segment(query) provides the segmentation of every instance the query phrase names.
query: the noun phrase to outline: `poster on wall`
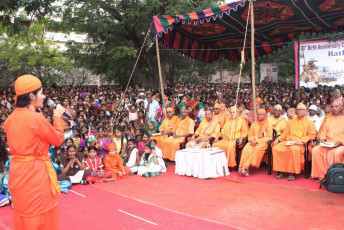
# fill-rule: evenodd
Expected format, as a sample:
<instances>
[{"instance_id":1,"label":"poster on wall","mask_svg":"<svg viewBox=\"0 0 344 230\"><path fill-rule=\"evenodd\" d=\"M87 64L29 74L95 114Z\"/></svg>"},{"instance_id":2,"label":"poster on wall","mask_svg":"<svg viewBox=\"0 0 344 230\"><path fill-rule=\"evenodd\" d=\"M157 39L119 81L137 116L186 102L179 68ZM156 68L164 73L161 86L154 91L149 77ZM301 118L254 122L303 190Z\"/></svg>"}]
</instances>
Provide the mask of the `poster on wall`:
<instances>
[{"instance_id":1,"label":"poster on wall","mask_svg":"<svg viewBox=\"0 0 344 230\"><path fill-rule=\"evenodd\" d=\"M264 81L267 82L273 82L277 83L278 81L278 68L273 64L268 63L264 63L260 65L260 82Z\"/></svg>"},{"instance_id":2,"label":"poster on wall","mask_svg":"<svg viewBox=\"0 0 344 230\"><path fill-rule=\"evenodd\" d=\"M300 73L300 86L310 87L311 88L315 87L320 84L329 86L340 85L344 84L344 40L339 40L335 41L320 41L300 42L300 71L298 71L298 47L296 42L295 47L295 52L296 74L295 83L297 89L298 87L298 73Z\"/></svg>"}]
</instances>

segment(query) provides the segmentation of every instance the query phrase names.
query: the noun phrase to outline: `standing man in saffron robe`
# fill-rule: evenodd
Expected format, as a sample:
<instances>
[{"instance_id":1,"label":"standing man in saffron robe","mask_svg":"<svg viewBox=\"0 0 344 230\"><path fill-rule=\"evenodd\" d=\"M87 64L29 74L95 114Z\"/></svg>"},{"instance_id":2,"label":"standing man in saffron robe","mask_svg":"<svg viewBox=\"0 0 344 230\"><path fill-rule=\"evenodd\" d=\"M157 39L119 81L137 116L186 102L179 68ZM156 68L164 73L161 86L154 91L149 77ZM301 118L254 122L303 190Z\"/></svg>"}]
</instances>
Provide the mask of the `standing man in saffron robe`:
<instances>
[{"instance_id":1,"label":"standing man in saffron robe","mask_svg":"<svg viewBox=\"0 0 344 230\"><path fill-rule=\"evenodd\" d=\"M174 131L173 136L168 137L163 140L163 148L162 150L163 154L163 158L167 158L171 161L175 161L175 157L176 151L180 150L180 144L185 141L185 137L194 133L195 122L188 116L187 110L185 107L181 109L181 115L182 117L175 132Z\"/></svg>"},{"instance_id":2,"label":"standing man in saffron robe","mask_svg":"<svg viewBox=\"0 0 344 230\"><path fill-rule=\"evenodd\" d=\"M246 122L239 116L240 112L238 108L234 106L230 108L230 113L232 118L227 120L222 130L221 129L221 134L222 140L218 141L219 137L215 139L215 144L213 144L213 147L218 147L226 152L226 156L228 156L228 166L230 167L234 167L237 165L236 162L236 140L239 139L239 146L242 146L244 138L246 138L248 133L248 127ZM233 130L233 126L234 124L234 128Z\"/></svg>"},{"instance_id":3,"label":"standing man in saffron robe","mask_svg":"<svg viewBox=\"0 0 344 230\"><path fill-rule=\"evenodd\" d=\"M221 130L224 126L226 121L225 113L223 112L221 112L221 108L220 104L216 103L214 106L214 118L218 120L220 124L220 125Z\"/></svg>"},{"instance_id":4,"label":"standing man in saffron robe","mask_svg":"<svg viewBox=\"0 0 344 230\"><path fill-rule=\"evenodd\" d=\"M286 126L286 122L285 118L281 116L282 108L279 104L277 105L275 105L273 109L273 116L271 116L267 118L268 122L272 125L272 128L276 130L278 136L282 134L284 131Z\"/></svg>"},{"instance_id":5,"label":"standing man in saffron robe","mask_svg":"<svg viewBox=\"0 0 344 230\"><path fill-rule=\"evenodd\" d=\"M328 169L332 164L337 162L344 163L344 125L343 102L341 99L337 99L331 103L331 112L332 116L328 117L323 125L323 130L319 136L318 136L320 143L329 142L334 143L334 147L329 147L317 146L312 149L312 177L317 178L320 180L323 179Z\"/></svg>"},{"instance_id":6,"label":"standing man in saffron robe","mask_svg":"<svg viewBox=\"0 0 344 230\"><path fill-rule=\"evenodd\" d=\"M266 117L266 111L263 109L259 109L257 115L258 121L253 123L250 128L248 135L248 139L249 143L243 149L239 166L239 173L245 176L249 176L249 167L252 166L259 168L261 162L263 158L265 152L268 147L268 141L272 139L272 126L268 121Z\"/></svg>"},{"instance_id":7,"label":"standing man in saffron robe","mask_svg":"<svg viewBox=\"0 0 344 230\"><path fill-rule=\"evenodd\" d=\"M63 134L65 123L61 117L64 111L63 107L59 104L54 110L53 125L41 114L34 110L43 108L43 102L44 96L41 82L38 78L31 75L23 75L16 80L15 84L16 100L16 109L6 120L4 129L7 134L9 148L12 155L11 168L9 172L9 186L14 208L12 228L22 230L46 229L53 230L58 229L58 221L57 196L61 190L57 178L56 173L52 165L48 152L50 145L59 146L63 143L64 139Z\"/></svg>"},{"instance_id":8,"label":"standing man in saffron robe","mask_svg":"<svg viewBox=\"0 0 344 230\"><path fill-rule=\"evenodd\" d=\"M293 119L288 120L286 128L282 135L275 140L274 145L276 145L272 148L273 160L273 170L278 172L277 173L276 179L280 179L285 177L284 173L289 173L288 181L294 181L296 177L292 174L299 174L304 168L304 150L305 152L304 144L311 140L315 140L316 130L314 123L307 117L307 110L306 106L300 103L297 107L297 117ZM293 141L293 145L286 145L287 141Z\"/></svg>"}]
</instances>

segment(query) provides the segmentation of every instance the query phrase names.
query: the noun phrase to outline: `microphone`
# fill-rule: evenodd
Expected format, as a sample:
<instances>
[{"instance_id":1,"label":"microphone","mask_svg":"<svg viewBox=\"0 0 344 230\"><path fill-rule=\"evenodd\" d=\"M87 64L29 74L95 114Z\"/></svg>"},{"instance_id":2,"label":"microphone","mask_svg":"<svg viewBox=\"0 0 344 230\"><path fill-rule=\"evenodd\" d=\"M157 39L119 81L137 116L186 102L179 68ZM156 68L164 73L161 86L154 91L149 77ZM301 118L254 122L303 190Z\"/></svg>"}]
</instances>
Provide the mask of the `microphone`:
<instances>
[{"instance_id":1,"label":"microphone","mask_svg":"<svg viewBox=\"0 0 344 230\"><path fill-rule=\"evenodd\" d=\"M51 100L50 99L47 103L49 107L53 108L57 108L55 107L57 106L55 102ZM63 114L65 116L71 119L72 119L72 116L66 109Z\"/></svg>"}]
</instances>

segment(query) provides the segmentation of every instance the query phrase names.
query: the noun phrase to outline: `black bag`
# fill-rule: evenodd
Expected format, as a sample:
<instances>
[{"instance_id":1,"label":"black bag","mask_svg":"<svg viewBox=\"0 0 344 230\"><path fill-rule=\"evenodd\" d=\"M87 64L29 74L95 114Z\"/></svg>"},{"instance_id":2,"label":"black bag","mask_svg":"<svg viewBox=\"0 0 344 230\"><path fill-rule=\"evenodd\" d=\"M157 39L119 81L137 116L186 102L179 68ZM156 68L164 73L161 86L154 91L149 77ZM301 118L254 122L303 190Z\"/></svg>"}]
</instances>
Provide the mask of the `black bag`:
<instances>
[{"instance_id":1,"label":"black bag","mask_svg":"<svg viewBox=\"0 0 344 230\"><path fill-rule=\"evenodd\" d=\"M323 180L321 181L319 189L323 186L330 192L339 193L344 193L344 164L342 163L333 163L329 168Z\"/></svg>"}]
</instances>

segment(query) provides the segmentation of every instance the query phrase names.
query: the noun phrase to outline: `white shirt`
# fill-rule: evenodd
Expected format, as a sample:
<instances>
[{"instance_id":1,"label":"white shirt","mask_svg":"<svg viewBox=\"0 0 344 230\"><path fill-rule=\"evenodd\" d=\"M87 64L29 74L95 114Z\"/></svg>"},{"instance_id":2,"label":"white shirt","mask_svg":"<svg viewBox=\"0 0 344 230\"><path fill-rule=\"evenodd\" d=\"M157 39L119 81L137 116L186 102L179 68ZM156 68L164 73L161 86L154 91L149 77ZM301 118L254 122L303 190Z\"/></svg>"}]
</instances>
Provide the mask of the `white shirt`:
<instances>
[{"instance_id":1,"label":"white shirt","mask_svg":"<svg viewBox=\"0 0 344 230\"><path fill-rule=\"evenodd\" d=\"M149 104L149 109L147 113L147 118L151 120L154 120L154 115L155 117L156 112L160 107L159 103L155 100L151 100L153 101Z\"/></svg>"},{"instance_id":2,"label":"white shirt","mask_svg":"<svg viewBox=\"0 0 344 230\"><path fill-rule=\"evenodd\" d=\"M308 118L315 124L316 130L317 131L319 131L321 124L322 120L316 115L312 116L308 115Z\"/></svg>"}]
</instances>

